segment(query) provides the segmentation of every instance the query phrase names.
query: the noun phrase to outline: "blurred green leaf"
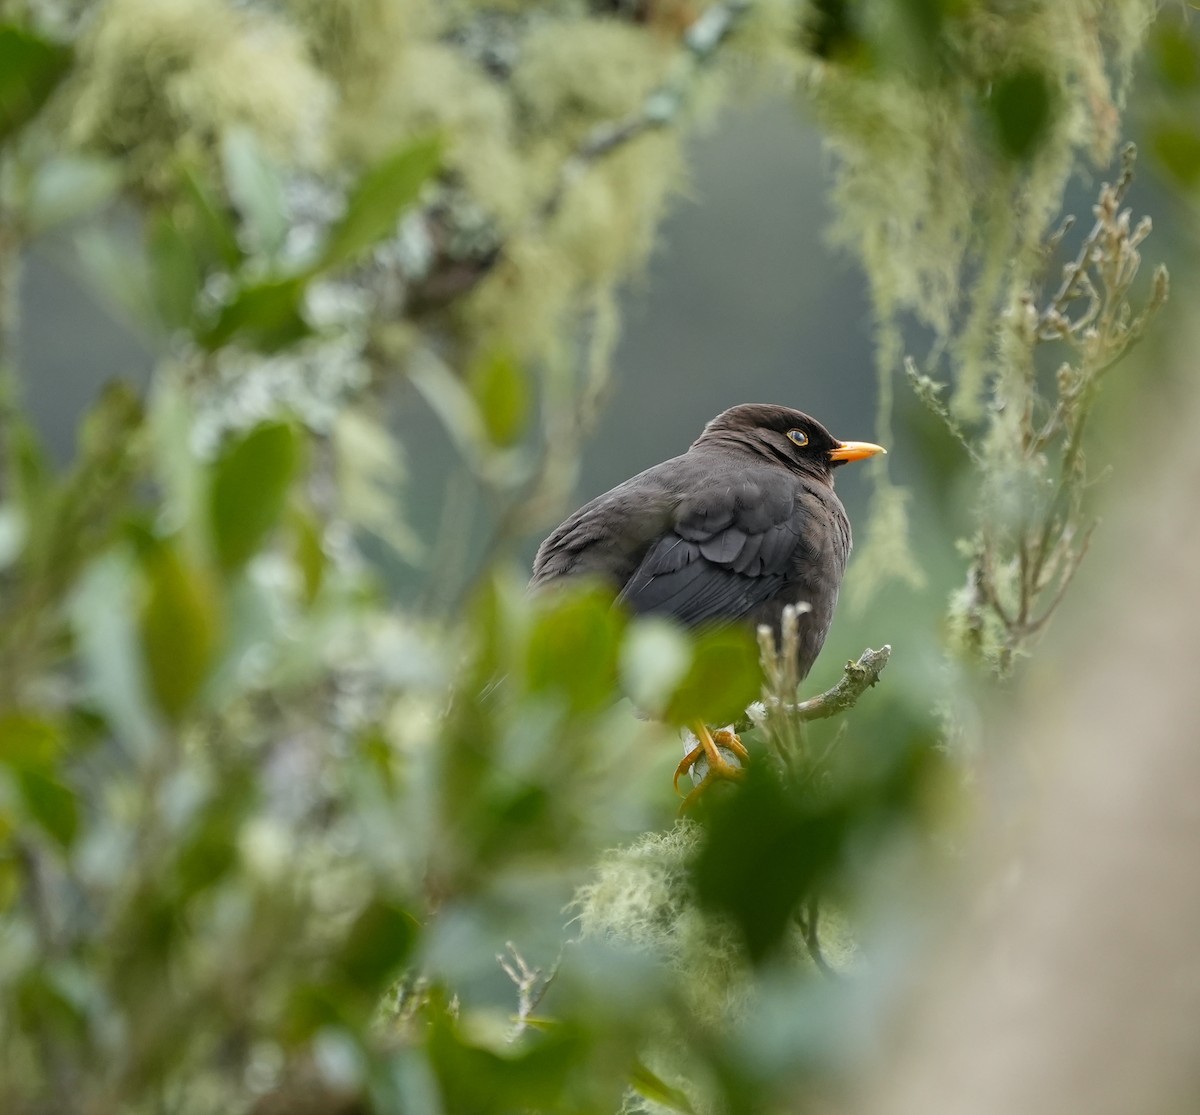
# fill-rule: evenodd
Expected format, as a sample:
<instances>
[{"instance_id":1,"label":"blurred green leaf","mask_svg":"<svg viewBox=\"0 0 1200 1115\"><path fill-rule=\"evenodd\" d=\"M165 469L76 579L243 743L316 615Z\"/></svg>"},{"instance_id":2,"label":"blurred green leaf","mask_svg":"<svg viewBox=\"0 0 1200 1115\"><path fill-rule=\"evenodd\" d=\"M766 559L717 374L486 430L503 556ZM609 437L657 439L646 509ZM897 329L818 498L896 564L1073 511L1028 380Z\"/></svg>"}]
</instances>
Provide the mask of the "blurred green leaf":
<instances>
[{"instance_id":1,"label":"blurred green leaf","mask_svg":"<svg viewBox=\"0 0 1200 1115\"><path fill-rule=\"evenodd\" d=\"M1154 128L1151 134L1151 142L1154 153L1166 171L1180 186L1189 189L1200 183L1200 125L1172 124L1163 123Z\"/></svg>"},{"instance_id":2,"label":"blurred green leaf","mask_svg":"<svg viewBox=\"0 0 1200 1115\"><path fill-rule=\"evenodd\" d=\"M694 882L700 903L731 918L740 929L749 957L757 963L774 951L788 931L796 907L833 868L851 831L854 812L843 802L814 803L781 783L767 762L751 763L747 777L735 793L725 795L711 807L705 838L694 864Z\"/></svg>"},{"instance_id":3,"label":"blurred green leaf","mask_svg":"<svg viewBox=\"0 0 1200 1115\"><path fill-rule=\"evenodd\" d=\"M324 580L327 564L320 527L316 517L305 509L294 507L288 517L292 541L292 556L303 578L304 602L310 605L316 600Z\"/></svg>"},{"instance_id":4,"label":"blurred green leaf","mask_svg":"<svg viewBox=\"0 0 1200 1115\"><path fill-rule=\"evenodd\" d=\"M308 276L302 275L250 284L242 287L231 302L223 308L216 322L200 339L206 348L213 350L235 340L264 352L273 352L311 334L312 330L303 315L301 305Z\"/></svg>"},{"instance_id":5,"label":"blurred green leaf","mask_svg":"<svg viewBox=\"0 0 1200 1115\"><path fill-rule=\"evenodd\" d=\"M527 685L533 693L554 693L563 697L573 712L592 711L615 697L621 615L611 605L611 595L600 588L571 586L560 592L549 593L538 601L539 609L530 631L526 661Z\"/></svg>"},{"instance_id":6,"label":"blurred green leaf","mask_svg":"<svg viewBox=\"0 0 1200 1115\"><path fill-rule=\"evenodd\" d=\"M1200 43L1194 35L1190 34L1186 25L1163 17L1156 23L1151 40L1151 49L1159 77L1170 88L1182 92L1195 89L1200 85Z\"/></svg>"},{"instance_id":7,"label":"blurred green leaf","mask_svg":"<svg viewBox=\"0 0 1200 1115\"><path fill-rule=\"evenodd\" d=\"M408 144L366 171L351 192L344 216L331 232L322 260L321 267L326 268L351 262L379 241L395 232L400 216L418 197L423 186L437 171L441 161L441 142L436 137Z\"/></svg>"},{"instance_id":8,"label":"blurred green leaf","mask_svg":"<svg viewBox=\"0 0 1200 1115\"><path fill-rule=\"evenodd\" d=\"M894 700L876 711L875 722L888 728L843 739L835 754L837 762L810 766L804 776L784 781L769 761L750 762L746 777L735 792L701 800L701 814L705 821L704 839L693 863L693 881L700 903L731 918L739 928L751 961L758 963L772 955L788 933L799 905L822 889L848 863L851 850L857 863L885 838L911 825L944 781L945 763L936 719L926 710L916 716L903 702Z\"/></svg>"},{"instance_id":9,"label":"blurred green leaf","mask_svg":"<svg viewBox=\"0 0 1200 1115\"><path fill-rule=\"evenodd\" d=\"M151 266L156 309L163 324L169 330L187 328L193 323L196 299L203 277L189 240L178 227L169 212L159 211L150 221L148 252Z\"/></svg>"},{"instance_id":10,"label":"blurred green leaf","mask_svg":"<svg viewBox=\"0 0 1200 1115\"><path fill-rule=\"evenodd\" d=\"M630 1078L630 1086L639 1095L656 1105L686 1115L695 1115L695 1111L686 1094L668 1084L650 1070L642 1061L638 1060L634 1065Z\"/></svg>"},{"instance_id":11,"label":"blurred green leaf","mask_svg":"<svg viewBox=\"0 0 1200 1115\"><path fill-rule=\"evenodd\" d=\"M497 1115L530 1110L575 1110L561 1105L571 1072L585 1051L580 1034L568 1025L533 1034L519 1046L494 1050L467 1038L446 1011L439 1009L431 1023L428 1049L440 1083L447 1115Z\"/></svg>"},{"instance_id":12,"label":"blurred green leaf","mask_svg":"<svg viewBox=\"0 0 1200 1115\"><path fill-rule=\"evenodd\" d=\"M219 564L226 573L238 570L258 551L282 515L289 489L299 467L301 452L298 434L290 424L279 422L262 423L227 446L213 467L210 507L214 546Z\"/></svg>"},{"instance_id":13,"label":"blurred green leaf","mask_svg":"<svg viewBox=\"0 0 1200 1115\"><path fill-rule=\"evenodd\" d=\"M64 848L70 848L79 829L79 807L75 793L55 777L29 768L16 771L16 779L24 805L32 819Z\"/></svg>"},{"instance_id":14,"label":"blurred green leaf","mask_svg":"<svg viewBox=\"0 0 1200 1115\"><path fill-rule=\"evenodd\" d=\"M506 447L519 441L527 425L530 402L528 380L523 368L508 354L494 353L476 362L470 377L470 388L488 434L495 445Z\"/></svg>"},{"instance_id":15,"label":"blurred green leaf","mask_svg":"<svg viewBox=\"0 0 1200 1115\"><path fill-rule=\"evenodd\" d=\"M1034 154L1046 138L1053 118L1054 102L1052 86L1043 71L1030 67L1021 67L997 79L994 84L986 101L986 106L993 123L998 143L1003 153L1014 160L1026 160Z\"/></svg>"},{"instance_id":16,"label":"blurred green leaf","mask_svg":"<svg viewBox=\"0 0 1200 1115\"><path fill-rule=\"evenodd\" d=\"M861 55L865 46L859 25L861 17L851 0L813 0L806 26L807 38L813 52L817 57L838 61L844 61Z\"/></svg>"},{"instance_id":17,"label":"blurred green leaf","mask_svg":"<svg viewBox=\"0 0 1200 1115\"><path fill-rule=\"evenodd\" d=\"M235 126L224 134L221 146L222 161L228 190L250 233L255 247L268 256L274 255L282 245L288 226L282 180L277 169L264 152L255 135L250 129Z\"/></svg>"},{"instance_id":18,"label":"blurred green leaf","mask_svg":"<svg viewBox=\"0 0 1200 1115\"><path fill-rule=\"evenodd\" d=\"M61 154L47 159L37 167L31 186L27 218L31 232L39 233L97 210L113 199L120 189L123 179L122 167L117 160L82 154Z\"/></svg>"},{"instance_id":19,"label":"blurred green leaf","mask_svg":"<svg viewBox=\"0 0 1200 1115\"><path fill-rule=\"evenodd\" d=\"M687 675L693 659L691 640L683 629L665 618L652 616L634 618L621 647L620 664L622 687L638 709L651 714L660 713Z\"/></svg>"},{"instance_id":20,"label":"blurred green leaf","mask_svg":"<svg viewBox=\"0 0 1200 1115\"><path fill-rule=\"evenodd\" d=\"M11 766L29 768L50 768L61 749L61 737L59 730L52 724L37 717L17 712L0 715L0 762Z\"/></svg>"},{"instance_id":21,"label":"blurred green leaf","mask_svg":"<svg viewBox=\"0 0 1200 1115\"><path fill-rule=\"evenodd\" d=\"M762 678L759 651L754 633L744 627L721 627L697 633L693 645L691 666L666 705L664 719L680 725L699 719L710 725L722 725L740 717L748 705L761 696Z\"/></svg>"},{"instance_id":22,"label":"blurred green leaf","mask_svg":"<svg viewBox=\"0 0 1200 1115\"><path fill-rule=\"evenodd\" d=\"M397 973L410 956L418 936L418 924L413 916L401 906L383 897L376 897L358 916L342 946L336 965L337 971L342 980L358 991L370 995L379 995L385 990L388 979Z\"/></svg>"},{"instance_id":23,"label":"blurred green leaf","mask_svg":"<svg viewBox=\"0 0 1200 1115\"><path fill-rule=\"evenodd\" d=\"M156 742L158 726L152 710L145 659L137 623L136 566L126 547L107 551L87 565L71 595L68 606L83 683L83 695L98 708L121 746L136 756L146 757Z\"/></svg>"},{"instance_id":24,"label":"blurred green leaf","mask_svg":"<svg viewBox=\"0 0 1200 1115\"><path fill-rule=\"evenodd\" d=\"M249 784L246 777L227 773L223 779L219 798L208 805L180 849L176 864L182 899L214 885L238 863L238 840L241 818L250 799Z\"/></svg>"},{"instance_id":25,"label":"blurred green leaf","mask_svg":"<svg viewBox=\"0 0 1200 1115\"><path fill-rule=\"evenodd\" d=\"M203 571L186 562L175 546L166 542L149 544L143 562L148 584L147 598L140 615L141 639L150 688L160 707L171 721L178 721L196 698L207 677L213 662L218 630L218 599Z\"/></svg>"},{"instance_id":26,"label":"blurred green leaf","mask_svg":"<svg viewBox=\"0 0 1200 1115\"><path fill-rule=\"evenodd\" d=\"M0 571L9 568L20 558L28 536L28 522L23 512L15 506L0 505Z\"/></svg>"},{"instance_id":27,"label":"blurred green leaf","mask_svg":"<svg viewBox=\"0 0 1200 1115\"><path fill-rule=\"evenodd\" d=\"M206 267L222 266L235 272L245 258L237 239L230 213L218 198L204 168L185 161L179 168L181 191L179 199L182 215L176 218L186 223L187 234L198 257Z\"/></svg>"},{"instance_id":28,"label":"blurred green leaf","mask_svg":"<svg viewBox=\"0 0 1200 1115\"><path fill-rule=\"evenodd\" d=\"M15 24L0 24L0 143L35 116L67 73L72 59L72 51L67 47L53 42Z\"/></svg>"},{"instance_id":29,"label":"blurred green leaf","mask_svg":"<svg viewBox=\"0 0 1200 1115\"><path fill-rule=\"evenodd\" d=\"M28 422L17 419L9 427L6 442L7 458L5 471L10 479L11 491L24 514L27 529L38 529L54 487L54 479L41 442L36 432Z\"/></svg>"},{"instance_id":30,"label":"blurred green leaf","mask_svg":"<svg viewBox=\"0 0 1200 1115\"><path fill-rule=\"evenodd\" d=\"M82 1040L87 1032L87 1019L78 1007L49 976L46 968L36 968L27 972L14 989L12 1002L22 1025L29 1028L31 1032L57 1036L56 1041L68 1036L73 1040Z\"/></svg>"}]
</instances>

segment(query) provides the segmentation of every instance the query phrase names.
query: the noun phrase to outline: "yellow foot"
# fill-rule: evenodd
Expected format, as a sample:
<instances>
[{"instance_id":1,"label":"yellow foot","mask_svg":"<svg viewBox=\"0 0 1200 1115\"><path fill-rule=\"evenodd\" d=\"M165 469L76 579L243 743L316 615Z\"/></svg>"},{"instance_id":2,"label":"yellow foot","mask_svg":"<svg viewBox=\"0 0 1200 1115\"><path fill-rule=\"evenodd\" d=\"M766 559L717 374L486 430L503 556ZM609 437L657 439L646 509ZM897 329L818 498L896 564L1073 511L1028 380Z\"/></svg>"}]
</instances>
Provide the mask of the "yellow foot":
<instances>
[{"instance_id":1,"label":"yellow foot","mask_svg":"<svg viewBox=\"0 0 1200 1115\"><path fill-rule=\"evenodd\" d=\"M720 752L721 747L731 751L744 763L749 759L749 753L735 733L724 729L712 732L700 721L691 727L699 742L698 746L686 755L677 767L673 783L677 793L679 779L691 770L702 756L708 760L708 770L702 780L686 796L680 808L680 814L686 812L713 781L722 780L738 781L744 777L743 769L727 761Z\"/></svg>"}]
</instances>

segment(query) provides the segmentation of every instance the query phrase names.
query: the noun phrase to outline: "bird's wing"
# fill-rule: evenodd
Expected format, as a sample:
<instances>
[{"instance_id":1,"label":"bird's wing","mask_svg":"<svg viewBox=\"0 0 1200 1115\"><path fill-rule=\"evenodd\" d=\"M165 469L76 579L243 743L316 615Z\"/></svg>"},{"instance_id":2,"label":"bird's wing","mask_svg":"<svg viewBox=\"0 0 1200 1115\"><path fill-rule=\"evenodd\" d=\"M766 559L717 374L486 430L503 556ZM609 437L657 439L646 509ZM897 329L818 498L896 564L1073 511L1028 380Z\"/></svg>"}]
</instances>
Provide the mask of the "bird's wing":
<instances>
[{"instance_id":1,"label":"bird's wing","mask_svg":"<svg viewBox=\"0 0 1200 1115\"><path fill-rule=\"evenodd\" d=\"M619 597L633 612L667 614L688 625L744 617L781 591L796 550L803 545L803 518L791 479L756 476L713 488L683 502L677 510L672 527L651 546L622 589Z\"/></svg>"}]
</instances>

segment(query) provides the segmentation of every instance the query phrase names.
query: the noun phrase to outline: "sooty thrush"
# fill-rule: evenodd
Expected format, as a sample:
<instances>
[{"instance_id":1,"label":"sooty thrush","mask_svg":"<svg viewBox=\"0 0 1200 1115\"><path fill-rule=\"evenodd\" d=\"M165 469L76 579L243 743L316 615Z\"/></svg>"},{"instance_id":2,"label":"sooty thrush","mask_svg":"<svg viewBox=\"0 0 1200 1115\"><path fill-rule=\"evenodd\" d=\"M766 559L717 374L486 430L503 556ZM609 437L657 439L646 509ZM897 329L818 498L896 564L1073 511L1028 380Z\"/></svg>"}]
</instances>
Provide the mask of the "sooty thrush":
<instances>
[{"instance_id":1,"label":"sooty thrush","mask_svg":"<svg viewBox=\"0 0 1200 1115\"><path fill-rule=\"evenodd\" d=\"M806 676L818 655L829 628L851 545L851 528L843 506L833 489L833 468L885 451L879 445L836 440L818 421L797 410L777 405L741 404L713 418L687 452L644 471L584 505L547 537L536 554L531 585L534 589L568 577L590 576L609 581L631 613L668 615L688 627L735 622L772 626L778 639L782 613L787 604L807 604L809 610L800 617L797 675ZM705 754L710 774L688 798L689 803L713 777L737 778L741 771L723 758L707 726L693 725L701 744L679 765L675 780ZM746 750L732 734L720 742L744 759Z\"/></svg>"}]
</instances>

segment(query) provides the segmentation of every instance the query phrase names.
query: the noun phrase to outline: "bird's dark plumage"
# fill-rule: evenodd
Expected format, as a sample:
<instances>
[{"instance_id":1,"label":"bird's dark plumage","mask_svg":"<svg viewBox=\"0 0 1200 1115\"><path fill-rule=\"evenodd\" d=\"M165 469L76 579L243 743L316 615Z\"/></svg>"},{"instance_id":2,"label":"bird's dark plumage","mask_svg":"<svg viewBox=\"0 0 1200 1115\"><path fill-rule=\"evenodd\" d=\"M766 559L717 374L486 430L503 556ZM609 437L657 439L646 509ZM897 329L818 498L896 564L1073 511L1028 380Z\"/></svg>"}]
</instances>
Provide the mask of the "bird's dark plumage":
<instances>
[{"instance_id":1,"label":"bird's dark plumage","mask_svg":"<svg viewBox=\"0 0 1200 1115\"><path fill-rule=\"evenodd\" d=\"M838 442L819 422L796 410L774 405L744 404L726 411L712 420L686 453L648 469L578 509L542 543L535 560L531 586L538 587L564 578L589 575L609 581L631 612L668 615L688 626L735 621L779 626L784 605L807 602L811 610L800 618L799 675L808 673L826 637L851 546L850 524L833 487L832 471L838 464L882 451L877 445Z\"/></svg>"}]
</instances>

